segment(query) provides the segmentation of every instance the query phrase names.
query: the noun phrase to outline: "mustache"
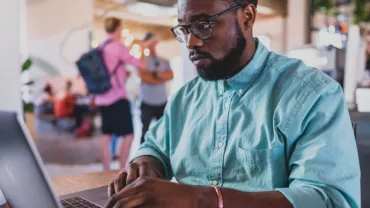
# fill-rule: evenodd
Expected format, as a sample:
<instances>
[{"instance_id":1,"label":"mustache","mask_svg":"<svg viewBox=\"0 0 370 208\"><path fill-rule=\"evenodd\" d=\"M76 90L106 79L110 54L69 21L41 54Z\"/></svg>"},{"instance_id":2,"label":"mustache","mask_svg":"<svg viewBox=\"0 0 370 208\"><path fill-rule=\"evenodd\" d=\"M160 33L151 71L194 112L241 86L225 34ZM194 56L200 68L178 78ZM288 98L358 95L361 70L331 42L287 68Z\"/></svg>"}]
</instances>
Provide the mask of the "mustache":
<instances>
[{"instance_id":1,"label":"mustache","mask_svg":"<svg viewBox=\"0 0 370 208\"><path fill-rule=\"evenodd\" d=\"M193 57L194 56L199 56L201 57L213 59L212 55L208 54L210 53L203 52L196 50L192 50L189 54L189 58Z\"/></svg>"}]
</instances>

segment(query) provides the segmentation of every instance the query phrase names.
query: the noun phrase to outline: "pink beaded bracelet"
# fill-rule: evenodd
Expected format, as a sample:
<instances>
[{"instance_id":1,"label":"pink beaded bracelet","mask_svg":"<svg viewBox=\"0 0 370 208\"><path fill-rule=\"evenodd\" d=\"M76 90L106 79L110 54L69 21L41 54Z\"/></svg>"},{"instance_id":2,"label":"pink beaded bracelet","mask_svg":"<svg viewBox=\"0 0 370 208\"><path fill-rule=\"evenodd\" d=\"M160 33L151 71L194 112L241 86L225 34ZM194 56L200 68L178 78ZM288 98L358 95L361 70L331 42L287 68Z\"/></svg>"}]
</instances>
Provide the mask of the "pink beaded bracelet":
<instances>
[{"instance_id":1,"label":"pink beaded bracelet","mask_svg":"<svg viewBox=\"0 0 370 208\"><path fill-rule=\"evenodd\" d=\"M214 186L213 186L216 192L218 200L218 208L224 208L224 204L223 197L221 191L218 187Z\"/></svg>"}]
</instances>

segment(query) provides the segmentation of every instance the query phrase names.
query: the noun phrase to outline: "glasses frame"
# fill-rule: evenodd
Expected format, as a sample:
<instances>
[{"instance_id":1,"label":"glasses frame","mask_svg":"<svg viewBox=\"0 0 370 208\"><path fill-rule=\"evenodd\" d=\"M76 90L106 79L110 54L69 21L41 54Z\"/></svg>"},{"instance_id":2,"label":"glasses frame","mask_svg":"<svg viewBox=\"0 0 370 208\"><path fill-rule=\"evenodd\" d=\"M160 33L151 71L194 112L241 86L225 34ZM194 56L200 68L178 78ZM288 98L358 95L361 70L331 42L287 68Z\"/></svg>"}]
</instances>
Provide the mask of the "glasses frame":
<instances>
[{"instance_id":1,"label":"glasses frame","mask_svg":"<svg viewBox=\"0 0 370 208\"><path fill-rule=\"evenodd\" d=\"M177 37L178 37L175 32L175 30L182 27L183 28L187 31L187 35L189 35L191 33L196 37L201 40L205 40L211 37L213 30L214 21L213 23L212 20L214 20L214 19L227 13L237 10L237 9L245 7L245 4L240 4L232 7L219 13L212 16L205 20L199 20L188 23L190 24L178 25L170 29L174 35L179 42L183 43L187 40L180 41ZM210 34L206 37L202 38L195 34L193 30L191 29L191 25L195 23L199 23L200 22L208 22L208 23L210 26Z\"/></svg>"}]
</instances>

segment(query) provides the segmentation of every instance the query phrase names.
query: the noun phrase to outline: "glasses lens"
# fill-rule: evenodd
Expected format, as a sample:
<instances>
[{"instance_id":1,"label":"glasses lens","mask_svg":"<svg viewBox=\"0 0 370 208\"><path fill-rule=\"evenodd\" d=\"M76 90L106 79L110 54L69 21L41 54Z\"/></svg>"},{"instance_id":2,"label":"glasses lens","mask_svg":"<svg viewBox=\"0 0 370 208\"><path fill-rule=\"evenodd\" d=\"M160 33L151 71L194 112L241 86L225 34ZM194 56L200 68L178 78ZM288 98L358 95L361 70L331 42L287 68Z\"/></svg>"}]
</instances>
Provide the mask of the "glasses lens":
<instances>
[{"instance_id":1,"label":"glasses lens","mask_svg":"<svg viewBox=\"0 0 370 208\"><path fill-rule=\"evenodd\" d=\"M206 21L196 21L198 22L193 22L190 26L190 28L194 34L194 35L200 39L204 39L208 38L211 34L211 23Z\"/></svg>"},{"instance_id":2,"label":"glasses lens","mask_svg":"<svg viewBox=\"0 0 370 208\"><path fill-rule=\"evenodd\" d=\"M173 31L174 34L176 38L179 42L184 43L186 38L187 32L185 28L181 26L178 26L174 28Z\"/></svg>"}]
</instances>

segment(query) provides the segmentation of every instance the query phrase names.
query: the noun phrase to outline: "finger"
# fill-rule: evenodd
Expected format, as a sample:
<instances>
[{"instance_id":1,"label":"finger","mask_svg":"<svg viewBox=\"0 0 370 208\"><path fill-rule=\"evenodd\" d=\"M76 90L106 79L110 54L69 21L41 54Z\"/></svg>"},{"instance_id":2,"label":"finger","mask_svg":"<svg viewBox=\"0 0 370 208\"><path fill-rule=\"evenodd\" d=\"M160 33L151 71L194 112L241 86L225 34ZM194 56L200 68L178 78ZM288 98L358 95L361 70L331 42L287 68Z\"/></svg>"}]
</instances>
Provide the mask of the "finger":
<instances>
[{"instance_id":1,"label":"finger","mask_svg":"<svg viewBox=\"0 0 370 208\"><path fill-rule=\"evenodd\" d=\"M138 178L138 166L134 163L132 163L132 165L131 163L127 169L127 174L126 185L129 185L130 184Z\"/></svg>"},{"instance_id":2,"label":"finger","mask_svg":"<svg viewBox=\"0 0 370 208\"><path fill-rule=\"evenodd\" d=\"M153 176L153 171L150 171L149 164L147 163L142 163L141 165L140 163L139 170L139 177L155 177L155 173Z\"/></svg>"},{"instance_id":3,"label":"finger","mask_svg":"<svg viewBox=\"0 0 370 208\"><path fill-rule=\"evenodd\" d=\"M161 174L163 173L161 173L156 169L154 169L154 173L156 178L164 179L164 176Z\"/></svg>"},{"instance_id":4,"label":"finger","mask_svg":"<svg viewBox=\"0 0 370 208\"><path fill-rule=\"evenodd\" d=\"M115 193L119 193L126 185L126 183L127 173L125 171L121 171L115 179L114 182L114 187Z\"/></svg>"},{"instance_id":5,"label":"finger","mask_svg":"<svg viewBox=\"0 0 370 208\"><path fill-rule=\"evenodd\" d=\"M108 187L108 197L110 197L114 195L115 194L116 194L114 187L114 182L110 183L110 185Z\"/></svg>"},{"instance_id":6,"label":"finger","mask_svg":"<svg viewBox=\"0 0 370 208\"><path fill-rule=\"evenodd\" d=\"M141 193L136 195L122 199L116 202L114 208L135 208L143 205L147 203L149 203L149 199L148 194L144 193Z\"/></svg>"},{"instance_id":7,"label":"finger","mask_svg":"<svg viewBox=\"0 0 370 208\"><path fill-rule=\"evenodd\" d=\"M113 208L118 200L120 199L118 195L114 195L110 197L104 206L104 208Z\"/></svg>"}]
</instances>

